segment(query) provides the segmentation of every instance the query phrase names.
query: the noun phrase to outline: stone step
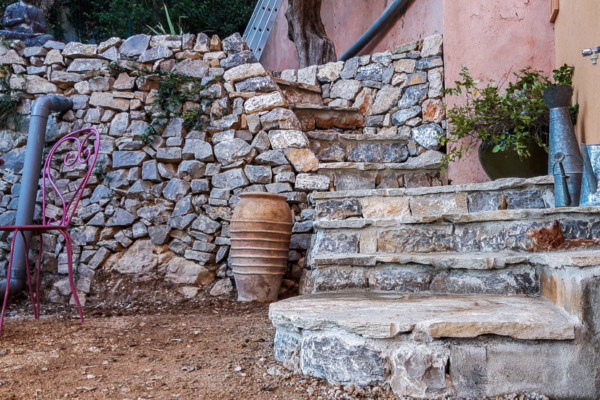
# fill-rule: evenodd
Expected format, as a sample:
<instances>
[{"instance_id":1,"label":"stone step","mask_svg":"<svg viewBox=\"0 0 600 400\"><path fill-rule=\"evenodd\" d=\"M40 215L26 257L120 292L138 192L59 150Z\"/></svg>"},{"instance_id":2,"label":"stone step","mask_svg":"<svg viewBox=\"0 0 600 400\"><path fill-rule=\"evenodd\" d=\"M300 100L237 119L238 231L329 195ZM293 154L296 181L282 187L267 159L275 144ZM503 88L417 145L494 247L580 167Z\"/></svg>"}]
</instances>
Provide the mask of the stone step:
<instances>
[{"instance_id":1,"label":"stone step","mask_svg":"<svg viewBox=\"0 0 600 400\"><path fill-rule=\"evenodd\" d=\"M323 100L321 88L318 86L295 82L291 82L282 78L272 77L273 81L280 87L289 104L308 104L323 105Z\"/></svg>"},{"instance_id":2,"label":"stone step","mask_svg":"<svg viewBox=\"0 0 600 400\"><path fill-rule=\"evenodd\" d=\"M578 271L582 268L589 268L590 272L598 270L600 265L600 253L596 250L549 252L541 253L506 252L488 253L441 253L423 254L419 253L383 254L323 256L313 257L310 261L312 269L302 281L302 293L340 292L359 291L409 293L438 293L475 294L536 295L549 288L550 283L543 281L542 276L548 281L555 273L554 269Z\"/></svg>"},{"instance_id":3,"label":"stone step","mask_svg":"<svg viewBox=\"0 0 600 400\"><path fill-rule=\"evenodd\" d=\"M408 215L392 218L350 218L343 220L317 220L314 224L316 235L311 253L312 257L330 254L419 253L446 252L483 252L516 251L539 252L551 250L588 249L600 249L600 207L572 207L574 208L508 210L435 216L423 215ZM396 204L384 204L378 207L400 207Z\"/></svg>"},{"instance_id":4,"label":"stone step","mask_svg":"<svg viewBox=\"0 0 600 400\"><path fill-rule=\"evenodd\" d=\"M597 398L594 345L581 337L582 323L542 297L482 295L399 295L364 293L360 294L330 294L301 296L271 304L269 315L276 329L274 348L275 358L293 372L323 378L335 383L361 385L389 384L397 395L428 399L446 396L475 397L491 396L523 390L546 394L555 398Z\"/></svg>"},{"instance_id":5,"label":"stone step","mask_svg":"<svg viewBox=\"0 0 600 400\"><path fill-rule=\"evenodd\" d=\"M351 107L331 107L317 104L305 103L303 104L293 103L289 105L300 121L303 131L311 131L317 129L321 129L326 130L336 128L346 130L352 130L364 127L365 125L364 119L360 109Z\"/></svg>"},{"instance_id":6,"label":"stone step","mask_svg":"<svg viewBox=\"0 0 600 400\"><path fill-rule=\"evenodd\" d=\"M442 153L430 150L416 157L409 157L403 162L319 162L318 173L329 177L332 182L334 191L344 191L349 194L354 191L362 191L374 189L383 189L407 187L427 187L443 185L447 184L447 174L441 171L440 164ZM369 157L375 161L381 161L394 160L393 157L384 156L379 150L388 146L394 146L398 144L375 144L369 149L374 151ZM349 155L353 151L360 152L364 150L360 142L350 145ZM369 147L372 143L366 143Z\"/></svg>"},{"instance_id":7,"label":"stone step","mask_svg":"<svg viewBox=\"0 0 600 400\"><path fill-rule=\"evenodd\" d=\"M411 188L410 184L398 189L378 189L372 190L372 186L364 188L360 185L347 187L347 191L313 193L312 197L315 204L317 219L342 219L352 217L388 217L414 215L419 216L438 216L450 213L471 213L503 209L554 208L552 175L527 179L512 178L477 184L423 187ZM414 171L439 171L439 159L434 152L427 152L418 157L409 159L403 165L404 171L414 167ZM361 164L355 167L350 163L323 164L322 170L329 169L342 172L346 169L361 168ZM369 165L364 165L365 171L374 168ZM389 165L385 168L394 169L394 165Z\"/></svg>"}]
</instances>

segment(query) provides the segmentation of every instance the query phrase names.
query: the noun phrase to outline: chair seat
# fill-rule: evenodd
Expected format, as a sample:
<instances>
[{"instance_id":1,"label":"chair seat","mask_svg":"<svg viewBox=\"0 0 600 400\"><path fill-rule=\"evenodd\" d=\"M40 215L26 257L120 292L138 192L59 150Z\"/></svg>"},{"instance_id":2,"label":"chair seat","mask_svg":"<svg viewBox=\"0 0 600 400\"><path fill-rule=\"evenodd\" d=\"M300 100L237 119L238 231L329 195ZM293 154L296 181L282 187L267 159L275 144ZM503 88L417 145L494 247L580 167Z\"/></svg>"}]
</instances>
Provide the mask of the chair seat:
<instances>
[{"instance_id":1,"label":"chair seat","mask_svg":"<svg viewBox=\"0 0 600 400\"><path fill-rule=\"evenodd\" d=\"M17 230L38 230L59 229L67 229L68 227L69 226L57 225L9 225L5 226L0 226L0 231Z\"/></svg>"}]
</instances>

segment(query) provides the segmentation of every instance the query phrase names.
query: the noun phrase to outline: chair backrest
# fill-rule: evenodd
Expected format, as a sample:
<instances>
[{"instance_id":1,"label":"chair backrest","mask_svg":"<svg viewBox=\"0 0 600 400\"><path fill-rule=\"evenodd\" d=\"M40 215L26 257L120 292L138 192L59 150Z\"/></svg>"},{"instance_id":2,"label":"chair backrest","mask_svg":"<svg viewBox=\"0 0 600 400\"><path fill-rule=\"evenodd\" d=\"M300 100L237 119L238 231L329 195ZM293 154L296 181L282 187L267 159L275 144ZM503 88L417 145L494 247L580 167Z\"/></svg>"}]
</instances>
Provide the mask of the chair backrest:
<instances>
[{"instance_id":1,"label":"chair backrest","mask_svg":"<svg viewBox=\"0 0 600 400\"><path fill-rule=\"evenodd\" d=\"M59 139L49 152L43 167L42 192L42 220L44 225L68 226L75 212L94 167L98 156L100 144L100 133L94 128L85 128L70 133ZM79 167L85 174L74 191L61 192L51 173L52 161L56 152L59 151L58 156L62 157L62 150L61 146L66 149L66 153L60 163L65 167ZM59 220L58 217L48 217L46 213L47 201L46 197L47 193L46 187L48 183L57 196L62 207L62 215Z\"/></svg>"}]
</instances>

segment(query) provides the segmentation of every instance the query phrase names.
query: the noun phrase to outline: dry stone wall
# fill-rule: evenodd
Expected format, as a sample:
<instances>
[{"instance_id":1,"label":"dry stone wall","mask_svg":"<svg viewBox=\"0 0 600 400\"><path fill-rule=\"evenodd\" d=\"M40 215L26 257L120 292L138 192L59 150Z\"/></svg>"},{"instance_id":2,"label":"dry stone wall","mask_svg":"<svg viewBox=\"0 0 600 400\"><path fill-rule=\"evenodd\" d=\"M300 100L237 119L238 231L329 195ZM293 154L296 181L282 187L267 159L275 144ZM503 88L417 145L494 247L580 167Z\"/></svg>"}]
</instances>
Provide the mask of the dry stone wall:
<instances>
[{"instance_id":1,"label":"dry stone wall","mask_svg":"<svg viewBox=\"0 0 600 400\"><path fill-rule=\"evenodd\" d=\"M163 282L173 285L184 297L195 297L201 285L211 284L211 294L218 295L234 290L229 263L229 228L232 212L243 191L264 191L285 194L296 218L289 253L290 268L282 290L294 291L303 272L305 255L312 238L314 212L309 203L308 193L355 186L366 187L432 186L444 181L436 167L440 156L434 134L444 129L441 104L441 36L399 47L394 51L281 74L319 88L316 117L311 120L280 81L265 70L237 33L221 41L217 36L187 34L182 36L136 35L126 40L114 38L99 44L47 42L45 46L24 48L18 41L0 48L0 64L6 67L11 91L24 99L20 111L25 121L20 129L0 131L0 156L7 162L0 172L0 225L14 222L26 143L27 120L34 98L46 94L57 94L73 98L73 109L51 117L46 138L47 149L61 136L79 128L93 126L100 130L102 143L98 163L73 222L74 256L77 266L77 288L82 299L97 292L105 283L97 277L106 273L138 282ZM45 292L51 301L66 302L70 296L63 239L45 233L43 251ZM60 186L68 192L82 173L57 164L54 172L61 175ZM349 171L359 162L380 164L364 176L354 176ZM329 126L318 115L342 108L347 118L336 115ZM0 261L0 275L5 272L6 261ZM5 233L1 251L8 252Z\"/></svg>"}]
</instances>

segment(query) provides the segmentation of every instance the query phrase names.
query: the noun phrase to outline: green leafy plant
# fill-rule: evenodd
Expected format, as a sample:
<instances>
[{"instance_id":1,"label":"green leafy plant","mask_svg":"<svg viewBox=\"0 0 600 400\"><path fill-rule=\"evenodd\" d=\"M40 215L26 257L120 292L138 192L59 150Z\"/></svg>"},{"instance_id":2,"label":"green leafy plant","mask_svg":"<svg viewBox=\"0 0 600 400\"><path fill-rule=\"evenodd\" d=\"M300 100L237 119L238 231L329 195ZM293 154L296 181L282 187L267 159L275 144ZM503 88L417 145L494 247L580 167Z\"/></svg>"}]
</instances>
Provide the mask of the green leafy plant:
<instances>
[{"instance_id":1,"label":"green leafy plant","mask_svg":"<svg viewBox=\"0 0 600 400\"><path fill-rule=\"evenodd\" d=\"M16 130L20 128L22 118L18 111L18 109L21 104L21 100L11 87L9 81L10 81L11 71L10 66L4 65L0 67L0 128L6 128Z\"/></svg>"},{"instance_id":2,"label":"green leafy plant","mask_svg":"<svg viewBox=\"0 0 600 400\"><path fill-rule=\"evenodd\" d=\"M460 74L461 80L455 82L455 87L445 89L446 94L456 96L464 96L465 102L447 109L447 115L450 126L449 132L440 138L442 145L452 144L442 161L446 166L449 162L459 159L478 144L480 139L484 147L491 148L493 152L506 151L515 151L521 159L530 156L529 148L533 142L547 150L549 119L549 111L543 100L543 91L551 85L571 85L575 67L565 65L554 71L553 79L548 78L541 72L528 67L514 74L515 78L514 82L509 82L504 93L493 82L488 82L484 87L480 87L479 82L473 79L467 67L463 67ZM570 110L572 118L576 118L578 107L573 105Z\"/></svg>"},{"instance_id":3,"label":"green leafy plant","mask_svg":"<svg viewBox=\"0 0 600 400\"><path fill-rule=\"evenodd\" d=\"M84 1L56 0L50 9L48 21L52 26L52 33L59 39L64 39L63 35L71 28L76 31L80 42L100 42L114 36L124 38L148 31L148 27L163 26L166 35L171 32L162 1L150 0L90 0ZM218 34L222 39L236 32L243 32L258 0L163 0L168 10L168 18L172 23L178 20L183 29L179 30L193 33L204 32L210 34ZM176 33L179 28L173 24L173 28ZM6 0L7 5L16 0ZM59 16L67 14L67 18ZM185 20L185 27L181 22Z\"/></svg>"},{"instance_id":4,"label":"green leafy plant","mask_svg":"<svg viewBox=\"0 0 600 400\"><path fill-rule=\"evenodd\" d=\"M167 6L163 3L165 15L169 30L168 31L164 28L163 24L159 22L155 27L148 27L153 34L158 35L164 35L168 34L173 35L183 35L184 31L181 25L181 19L188 17L183 15L179 17L180 21L178 25L178 30L176 30L172 22Z\"/></svg>"}]
</instances>

